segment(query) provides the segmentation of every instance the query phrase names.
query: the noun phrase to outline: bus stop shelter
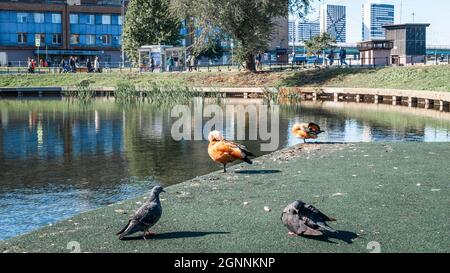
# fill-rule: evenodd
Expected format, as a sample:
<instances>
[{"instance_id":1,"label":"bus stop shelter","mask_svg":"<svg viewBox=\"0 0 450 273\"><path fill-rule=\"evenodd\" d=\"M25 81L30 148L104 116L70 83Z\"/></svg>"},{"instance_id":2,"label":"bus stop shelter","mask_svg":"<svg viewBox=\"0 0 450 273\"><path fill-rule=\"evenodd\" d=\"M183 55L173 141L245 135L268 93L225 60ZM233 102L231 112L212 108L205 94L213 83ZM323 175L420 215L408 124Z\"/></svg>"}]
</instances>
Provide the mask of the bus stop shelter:
<instances>
[{"instance_id":1,"label":"bus stop shelter","mask_svg":"<svg viewBox=\"0 0 450 273\"><path fill-rule=\"evenodd\" d=\"M138 50L139 62L139 72L152 72L156 71L160 72L173 71L183 71L184 69L187 52L186 53L187 48L183 47L174 47L170 45L148 45L140 47ZM154 64L153 71L151 67L151 62L152 58Z\"/></svg>"}]
</instances>

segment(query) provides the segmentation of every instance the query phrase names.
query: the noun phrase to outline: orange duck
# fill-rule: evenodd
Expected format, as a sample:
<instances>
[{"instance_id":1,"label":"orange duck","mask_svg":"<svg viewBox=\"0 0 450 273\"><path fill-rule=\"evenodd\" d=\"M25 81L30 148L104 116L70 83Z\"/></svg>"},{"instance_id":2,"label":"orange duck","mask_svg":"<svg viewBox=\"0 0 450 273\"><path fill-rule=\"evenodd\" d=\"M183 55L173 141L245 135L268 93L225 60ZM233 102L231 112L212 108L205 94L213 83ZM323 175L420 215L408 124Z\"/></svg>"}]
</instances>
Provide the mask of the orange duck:
<instances>
[{"instance_id":1,"label":"orange duck","mask_svg":"<svg viewBox=\"0 0 450 273\"><path fill-rule=\"evenodd\" d=\"M247 150L245 146L225 140L223 136L220 132L216 131L211 131L208 137L209 140L208 153L212 160L218 163L223 164L225 174L226 170L226 165L237 160L241 160L249 164L252 164L252 161L247 157L255 155Z\"/></svg>"},{"instance_id":2,"label":"orange duck","mask_svg":"<svg viewBox=\"0 0 450 273\"><path fill-rule=\"evenodd\" d=\"M319 134L325 132L321 130L319 125L312 123L306 124L308 123L303 123L301 124L295 124L292 129L292 133L298 138L299 138L303 139L306 144L306 139L317 139Z\"/></svg>"}]
</instances>

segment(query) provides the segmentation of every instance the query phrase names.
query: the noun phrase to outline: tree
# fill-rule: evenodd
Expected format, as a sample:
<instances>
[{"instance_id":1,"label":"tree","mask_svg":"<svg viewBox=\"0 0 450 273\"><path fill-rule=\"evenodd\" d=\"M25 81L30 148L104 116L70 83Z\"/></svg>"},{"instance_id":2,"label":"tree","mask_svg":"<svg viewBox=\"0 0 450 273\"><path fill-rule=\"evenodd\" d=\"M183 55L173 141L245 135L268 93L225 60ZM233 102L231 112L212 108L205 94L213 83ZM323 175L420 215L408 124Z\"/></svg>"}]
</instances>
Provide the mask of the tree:
<instances>
[{"instance_id":1,"label":"tree","mask_svg":"<svg viewBox=\"0 0 450 273\"><path fill-rule=\"evenodd\" d=\"M324 53L326 49L331 48L332 48L334 43L337 42L333 39L329 33L323 33L314 37L310 40L309 41L305 41L305 44L307 51L317 57L318 57Z\"/></svg>"},{"instance_id":2,"label":"tree","mask_svg":"<svg viewBox=\"0 0 450 273\"><path fill-rule=\"evenodd\" d=\"M205 57L209 59L217 59L222 57L224 52L224 50L219 40L216 40L216 41L209 45L205 48L200 51L198 55L200 57Z\"/></svg>"},{"instance_id":3,"label":"tree","mask_svg":"<svg viewBox=\"0 0 450 273\"><path fill-rule=\"evenodd\" d=\"M137 52L138 48L144 45L161 44L178 45L182 37L180 33L181 24L180 20L169 12L170 0L130 0L127 9L123 33L123 45L126 53L133 63L137 63L139 57Z\"/></svg>"},{"instance_id":4,"label":"tree","mask_svg":"<svg viewBox=\"0 0 450 273\"><path fill-rule=\"evenodd\" d=\"M255 59L257 53L267 51L272 34L276 24L274 19L278 17L287 17L289 11L297 13L300 18L309 10L311 0L200 0L171 0L173 13L181 18L196 18L190 22L195 22L195 28L201 30L200 35L197 36L194 42L194 48L214 41L214 37L225 35L234 40L236 48L236 59L245 64L246 70L256 72Z\"/></svg>"}]
</instances>

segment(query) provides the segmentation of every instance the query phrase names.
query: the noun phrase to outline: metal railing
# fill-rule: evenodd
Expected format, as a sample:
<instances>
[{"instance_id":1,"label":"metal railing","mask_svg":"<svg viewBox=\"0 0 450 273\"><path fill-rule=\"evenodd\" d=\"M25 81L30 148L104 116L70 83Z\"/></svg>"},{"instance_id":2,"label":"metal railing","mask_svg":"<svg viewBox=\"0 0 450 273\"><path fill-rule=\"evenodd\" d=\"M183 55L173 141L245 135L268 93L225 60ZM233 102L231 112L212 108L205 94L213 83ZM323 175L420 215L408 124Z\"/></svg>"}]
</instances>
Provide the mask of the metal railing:
<instances>
[{"instance_id":1,"label":"metal railing","mask_svg":"<svg viewBox=\"0 0 450 273\"><path fill-rule=\"evenodd\" d=\"M425 58L405 57L366 58L357 59L351 58L346 58L345 60L335 59L332 63L329 59L310 61L312 60L293 63L279 62L263 62L261 66L257 70L270 71L299 70L317 67L338 67L347 68L356 67L367 68L391 66L397 65L402 66L427 65L433 65L450 64L450 55L445 56L428 56ZM153 72L162 72L166 73L175 72L220 72L241 71L245 68L240 64L219 64L212 64L204 62L191 67L183 65L178 65L173 67L172 71L161 71L160 67L155 67ZM107 73L136 73L141 72L146 73L151 71L148 67L138 67L134 66L130 63L123 64L119 62L100 62L100 71L96 72ZM52 65L49 67L36 67L32 73L51 73L55 74L62 73L88 73L86 63L79 62L74 72L67 65L64 68L59 65ZM13 74L30 73L27 66L27 62L14 62L9 66L0 66L0 74Z\"/></svg>"}]
</instances>

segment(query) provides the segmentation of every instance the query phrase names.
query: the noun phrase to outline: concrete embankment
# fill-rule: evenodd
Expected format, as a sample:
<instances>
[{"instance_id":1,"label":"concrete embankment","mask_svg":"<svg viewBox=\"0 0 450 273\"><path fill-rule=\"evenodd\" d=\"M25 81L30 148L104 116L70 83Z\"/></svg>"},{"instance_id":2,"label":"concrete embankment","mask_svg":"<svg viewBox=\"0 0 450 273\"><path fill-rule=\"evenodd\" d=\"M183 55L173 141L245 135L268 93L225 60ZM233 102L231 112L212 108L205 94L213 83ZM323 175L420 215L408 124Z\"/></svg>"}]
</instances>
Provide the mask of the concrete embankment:
<instances>
[{"instance_id":1,"label":"concrete embankment","mask_svg":"<svg viewBox=\"0 0 450 273\"><path fill-rule=\"evenodd\" d=\"M84 213L70 219L0 243L0 252L69 252L79 246L81 252L363 252L370 252L375 245L382 252L450 252L450 224L447 218L450 214L449 183L450 172L448 160L450 156L450 143L360 143L355 144L305 144L280 151L256 159L254 165L237 165L229 169L229 174L217 172L166 188L167 193L162 196L163 216L154 229L160 234L156 237L145 241L138 237L133 240L119 241L114 234L121 229L133 212L144 200L143 196L96 210ZM340 232L332 237L311 239L299 237L293 238L287 236L287 231L280 221L282 208L296 199L301 199L316 206L326 213L337 218L338 222L331 224ZM265 211L265 205L272 211Z\"/></svg>"}]
</instances>

